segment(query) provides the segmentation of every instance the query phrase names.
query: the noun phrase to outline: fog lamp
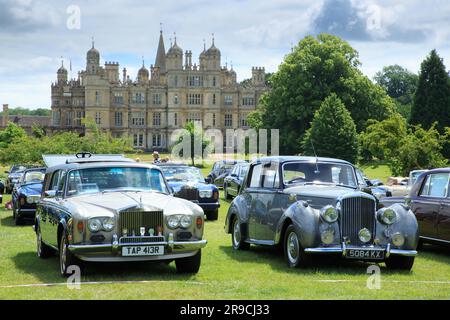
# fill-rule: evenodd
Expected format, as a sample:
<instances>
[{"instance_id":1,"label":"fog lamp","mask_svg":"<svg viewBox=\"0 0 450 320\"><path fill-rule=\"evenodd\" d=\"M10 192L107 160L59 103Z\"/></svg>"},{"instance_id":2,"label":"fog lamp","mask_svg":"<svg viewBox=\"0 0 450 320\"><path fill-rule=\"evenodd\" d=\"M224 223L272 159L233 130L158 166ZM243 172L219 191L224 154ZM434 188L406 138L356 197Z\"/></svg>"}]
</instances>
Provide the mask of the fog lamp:
<instances>
[{"instance_id":1,"label":"fog lamp","mask_svg":"<svg viewBox=\"0 0 450 320\"><path fill-rule=\"evenodd\" d=\"M402 247L405 242L405 238L401 233L397 232L392 237L392 244L397 247Z\"/></svg>"},{"instance_id":2,"label":"fog lamp","mask_svg":"<svg viewBox=\"0 0 450 320\"><path fill-rule=\"evenodd\" d=\"M100 231L102 227L102 223L99 219L95 218L94 219L90 219L88 223L88 227L90 231L95 233L96 232Z\"/></svg>"},{"instance_id":3,"label":"fog lamp","mask_svg":"<svg viewBox=\"0 0 450 320\"><path fill-rule=\"evenodd\" d=\"M371 233L367 228L363 228L365 229L360 230L358 234L360 241L364 243L368 243L371 239Z\"/></svg>"},{"instance_id":4,"label":"fog lamp","mask_svg":"<svg viewBox=\"0 0 450 320\"><path fill-rule=\"evenodd\" d=\"M328 245L332 244L334 240L334 231L332 230L326 230L321 233L321 239L323 244Z\"/></svg>"}]
</instances>

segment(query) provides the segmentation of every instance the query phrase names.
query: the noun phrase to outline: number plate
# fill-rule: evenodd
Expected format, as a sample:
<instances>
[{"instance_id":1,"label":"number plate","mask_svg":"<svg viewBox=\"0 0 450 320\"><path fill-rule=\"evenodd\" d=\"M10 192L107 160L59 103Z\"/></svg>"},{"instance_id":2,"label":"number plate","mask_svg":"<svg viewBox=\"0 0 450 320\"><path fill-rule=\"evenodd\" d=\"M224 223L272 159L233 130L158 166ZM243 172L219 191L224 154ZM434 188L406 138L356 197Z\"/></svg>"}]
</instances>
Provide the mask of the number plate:
<instances>
[{"instance_id":1,"label":"number plate","mask_svg":"<svg viewBox=\"0 0 450 320\"><path fill-rule=\"evenodd\" d=\"M371 260L384 260L385 255L384 250L364 249L347 249L346 256L346 258L350 259Z\"/></svg>"},{"instance_id":2,"label":"number plate","mask_svg":"<svg viewBox=\"0 0 450 320\"><path fill-rule=\"evenodd\" d=\"M126 247L122 247L122 256L153 256L164 255L164 246L128 246Z\"/></svg>"}]
</instances>

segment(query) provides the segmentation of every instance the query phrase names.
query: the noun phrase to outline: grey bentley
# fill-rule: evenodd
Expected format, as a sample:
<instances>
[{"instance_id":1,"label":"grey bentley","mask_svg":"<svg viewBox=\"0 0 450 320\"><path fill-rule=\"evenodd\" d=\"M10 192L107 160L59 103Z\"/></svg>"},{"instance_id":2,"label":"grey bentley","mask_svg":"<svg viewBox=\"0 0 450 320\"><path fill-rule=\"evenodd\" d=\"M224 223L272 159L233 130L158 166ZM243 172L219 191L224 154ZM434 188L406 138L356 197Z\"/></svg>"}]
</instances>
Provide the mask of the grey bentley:
<instances>
[{"instance_id":1,"label":"grey bentley","mask_svg":"<svg viewBox=\"0 0 450 320\"><path fill-rule=\"evenodd\" d=\"M385 262L388 268L410 270L417 254L418 236L418 226L415 216L407 206L398 204L379 209L376 197L359 190L362 182L358 180L355 167L346 161L326 158L298 157L266 157L253 162L245 179L240 193L232 202L225 221L225 231L230 234L233 248L237 250L248 250L251 244L282 247L288 267L302 267L308 265L314 254L337 255L350 260L377 262Z\"/></svg>"},{"instance_id":2,"label":"grey bentley","mask_svg":"<svg viewBox=\"0 0 450 320\"><path fill-rule=\"evenodd\" d=\"M37 237L37 253L40 258L47 258L55 252L59 253L60 271L63 276L67 276L69 265L82 265L81 262L159 261L168 262L175 260L177 272L197 273L201 262L201 250L208 242L203 239L204 223L204 212L199 206L189 201L173 197L160 169L153 165L138 163L120 156L93 156L83 152L75 157L53 156L44 157L49 167L46 172L41 199L38 204L34 229Z\"/></svg>"}]
</instances>

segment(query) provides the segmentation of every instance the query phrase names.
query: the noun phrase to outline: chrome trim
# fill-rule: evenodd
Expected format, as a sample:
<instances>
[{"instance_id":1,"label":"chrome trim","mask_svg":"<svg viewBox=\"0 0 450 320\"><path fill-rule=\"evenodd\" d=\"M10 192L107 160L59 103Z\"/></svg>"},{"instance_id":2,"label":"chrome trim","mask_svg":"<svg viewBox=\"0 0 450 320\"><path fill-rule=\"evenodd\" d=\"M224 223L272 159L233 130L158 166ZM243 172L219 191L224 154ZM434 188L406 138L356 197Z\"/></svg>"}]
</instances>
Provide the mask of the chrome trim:
<instances>
[{"instance_id":1,"label":"chrome trim","mask_svg":"<svg viewBox=\"0 0 450 320\"><path fill-rule=\"evenodd\" d=\"M418 251L414 250L391 249L390 246L387 246L386 249L373 247L347 247L343 242L342 247L329 247L307 248L304 249L305 253L316 254L338 253L342 253L343 258L346 256L346 252L348 248L355 249L370 249L374 250L385 251L385 260L391 255L406 256L416 256Z\"/></svg>"},{"instance_id":2,"label":"chrome trim","mask_svg":"<svg viewBox=\"0 0 450 320\"><path fill-rule=\"evenodd\" d=\"M386 252L385 257L388 258L389 258L389 257L391 253L391 245L392 244L388 243L386 248Z\"/></svg>"},{"instance_id":3,"label":"chrome trim","mask_svg":"<svg viewBox=\"0 0 450 320\"><path fill-rule=\"evenodd\" d=\"M391 255L408 256L412 257L417 255L419 253L415 250L405 250L395 249L391 249L390 252Z\"/></svg>"},{"instance_id":4,"label":"chrome trim","mask_svg":"<svg viewBox=\"0 0 450 320\"><path fill-rule=\"evenodd\" d=\"M342 248L334 247L324 247L322 248L307 248L303 250L307 253L342 253L344 252Z\"/></svg>"}]
</instances>

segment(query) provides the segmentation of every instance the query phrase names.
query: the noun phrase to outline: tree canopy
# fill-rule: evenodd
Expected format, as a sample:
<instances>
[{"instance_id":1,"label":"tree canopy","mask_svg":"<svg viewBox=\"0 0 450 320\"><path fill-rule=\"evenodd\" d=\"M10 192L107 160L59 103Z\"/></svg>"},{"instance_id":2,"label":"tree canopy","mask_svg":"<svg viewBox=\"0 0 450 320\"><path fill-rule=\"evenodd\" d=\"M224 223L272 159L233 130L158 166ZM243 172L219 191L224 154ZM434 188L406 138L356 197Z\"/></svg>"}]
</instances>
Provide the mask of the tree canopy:
<instances>
[{"instance_id":1,"label":"tree canopy","mask_svg":"<svg viewBox=\"0 0 450 320\"><path fill-rule=\"evenodd\" d=\"M253 118L262 120L258 123L265 128L280 128L280 152L287 154L302 152L302 146L299 142L309 128L315 112L318 110L324 99L334 93L338 96L350 113L359 132L363 129L368 119L382 120L390 116L395 107L392 100L380 86L374 84L362 74L359 68L358 52L346 42L335 36L320 33L317 37L309 36L300 41L291 53L286 56L278 71L270 78L271 90L261 98L260 107L257 112L260 115Z\"/></svg>"},{"instance_id":2,"label":"tree canopy","mask_svg":"<svg viewBox=\"0 0 450 320\"><path fill-rule=\"evenodd\" d=\"M337 158L346 160L355 164L358 157L358 144L356 127L349 112L335 93L326 98L319 109L315 114L310 129L308 130L302 143L303 149L307 155L314 155L313 145L318 156Z\"/></svg>"}]
</instances>

